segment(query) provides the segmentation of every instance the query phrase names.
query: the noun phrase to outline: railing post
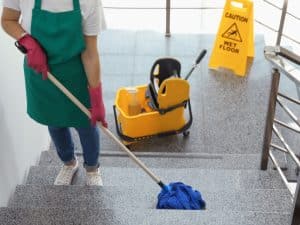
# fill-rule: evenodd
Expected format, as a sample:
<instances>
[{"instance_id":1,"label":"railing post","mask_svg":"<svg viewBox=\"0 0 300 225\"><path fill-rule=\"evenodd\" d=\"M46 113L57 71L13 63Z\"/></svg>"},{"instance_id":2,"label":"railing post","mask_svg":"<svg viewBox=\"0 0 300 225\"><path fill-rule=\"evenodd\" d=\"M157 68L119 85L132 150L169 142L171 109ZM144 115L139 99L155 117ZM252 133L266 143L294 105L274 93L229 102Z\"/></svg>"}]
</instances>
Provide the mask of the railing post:
<instances>
[{"instance_id":1,"label":"railing post","mask_svg":"<svg viewBox=\"0 0 300 225\"><path fill-rule=\"evenodd\" d=\"M170 18L171 4L171 0L166 0L166 30L165 35L166 37L170 37L171 36L170 29Z\"/></svg>"},{"instance_id":2,"label":"railing post","mask_svg":"<svg viewBox=\"0 0 300 225\"><path fill-rule=\"evenodd\" d=\"M296 83L296 87L298 98L299 100L300 98L300 83L299 85L297 84Z\"/></svg>"},{"instance_id":3,"label":"railing post","mask_svg":"<svg viewBox=\"0 0 300 225\"><path fill-rule=\"evenodd\" d=\"M276 103L277 96L278 92L280 78L280 74L278 70L279 69L273 69L272 74L272 81L269 99L269 102L267 116L265 128L264 139L262 155L261 162L261 170L266 170L268 165L269 156L270 146L272 135L273 123L275 115Z\"/></svg>"},{"instance_id":4,"label":"railing post","mask_svg":"<svg viewBox=\"0 0 300 225\"><path fill-rule=\"evenodd\" d=\"M287 12L288 0L284 0L283 7L282 6L282 11L280 23L277 37L276 45L279 46L280 46L282 34L283 33L283 29L286 15Z\"/></svg>"},{"instance_id":5,"label":"railing post","mask_svg":"<svg viewBox=\"0 0 300 225\"><path fill-rule=\"evenodd\" d=\"M291 222L290 224L293 225L299 225L300 223L300 195L299 191L300 187L300 177L299 175L298 179L296 191L294 197L294 207L292 215Z\"/></svg>"}]
</instances>

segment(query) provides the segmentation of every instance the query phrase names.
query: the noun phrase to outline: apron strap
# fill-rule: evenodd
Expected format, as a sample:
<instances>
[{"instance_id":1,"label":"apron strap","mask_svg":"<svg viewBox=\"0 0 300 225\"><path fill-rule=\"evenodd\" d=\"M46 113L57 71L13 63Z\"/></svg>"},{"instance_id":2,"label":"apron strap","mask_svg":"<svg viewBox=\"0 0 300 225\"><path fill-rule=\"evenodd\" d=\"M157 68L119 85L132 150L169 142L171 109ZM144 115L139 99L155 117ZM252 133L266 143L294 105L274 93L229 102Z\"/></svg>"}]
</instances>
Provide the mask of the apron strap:
<instances>
[{"instance_id":1,"label":"apron strap","mask_svg":"<svg viewBox=\"0 0 300 225\"><path fill-rule=\"evenodd\" d=\"M73 0L73 6L74 10L80 10L80 5L79 0ZM41 0L35 0L35 3L34 8L37 9L41 9Z\"/></svg>"},{"instance_id":2,"label":"apron strap","mask_svg":"<svg viewBox=\"0 0 300 225\"><path fill-rule=\"evenodd\" d=\"M74 10L80 10L80 5L79 0L73 0L73 6Z\"/></svg>"},{"instance_id":3,"label":"apron strap","mask_svg":"<svg viewBox=\"0 0 300 225\"><path fill-rule=\"evenodd\" d=\"M35 9L41 9L41 0L35 0L34 10Z\"/></svg>"}]
</instances>

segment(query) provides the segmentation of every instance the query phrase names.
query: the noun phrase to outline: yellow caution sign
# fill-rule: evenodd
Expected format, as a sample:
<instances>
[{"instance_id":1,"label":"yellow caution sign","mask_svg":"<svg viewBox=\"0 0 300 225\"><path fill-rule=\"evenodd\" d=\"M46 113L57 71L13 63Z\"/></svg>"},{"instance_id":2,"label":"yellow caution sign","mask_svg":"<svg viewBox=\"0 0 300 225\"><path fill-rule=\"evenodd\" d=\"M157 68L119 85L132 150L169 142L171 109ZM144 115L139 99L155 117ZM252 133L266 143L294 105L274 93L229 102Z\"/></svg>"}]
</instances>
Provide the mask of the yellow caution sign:
<instances>
[{"instance_id":1,"label":"yellow caution sign","mask_svg":"<svg viewBox=\"0 0 300 225\"><path fill-rule=\"evenodd\" d=\"M227 0L224 9L222 18L217 35L214 45L209 64L209 68L213 69L224 68L231 69L236 75L243 76L246 74L247 68L247 61L248 57L253 58L254 56L254 44L253 21L253 4L252 0Z\"/></svg>"}]
</instances>

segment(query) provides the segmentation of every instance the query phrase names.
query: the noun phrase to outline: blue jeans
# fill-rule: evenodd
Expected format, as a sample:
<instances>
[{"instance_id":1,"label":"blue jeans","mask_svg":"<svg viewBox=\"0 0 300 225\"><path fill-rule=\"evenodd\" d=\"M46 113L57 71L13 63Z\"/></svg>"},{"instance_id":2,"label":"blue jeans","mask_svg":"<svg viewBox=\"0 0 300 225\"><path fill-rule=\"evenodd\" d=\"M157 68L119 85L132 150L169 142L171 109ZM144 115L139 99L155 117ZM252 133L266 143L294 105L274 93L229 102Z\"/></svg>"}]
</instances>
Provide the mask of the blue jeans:
<instances>
[{"instance_id":1,"label":"blue jeans","mask_svg":"<svg viewBox=\"0 0 300 225\"><path fill-rule=\"evenodd\" d=\"M87 169L93 169L99 167L99 163L98 159L99 155L99 132L97 126L91 126L87 128L75 128L79 134L81 145L83 150L84 166ZM57 151L59 158L65 163L69 162L75 159L74 146L71 136L69 128L65 127L53 127L49 126L48 128L49 132Z\"/></svg>"}]
</instances>

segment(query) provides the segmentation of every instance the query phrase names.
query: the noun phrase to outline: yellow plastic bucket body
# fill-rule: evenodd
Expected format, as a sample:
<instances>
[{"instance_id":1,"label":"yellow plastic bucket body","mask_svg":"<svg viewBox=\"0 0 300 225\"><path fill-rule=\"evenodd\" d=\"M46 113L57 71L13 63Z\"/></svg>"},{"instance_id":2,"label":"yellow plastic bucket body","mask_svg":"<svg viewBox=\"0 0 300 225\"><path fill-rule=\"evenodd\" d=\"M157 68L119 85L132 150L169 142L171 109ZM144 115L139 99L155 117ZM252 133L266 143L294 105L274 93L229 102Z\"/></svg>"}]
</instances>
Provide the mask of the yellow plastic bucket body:
<instances>
[{"instance_id":1,"label":"yellow plastic bucket body","mask_svg":"<svg viewBox=\"0 0 300 225\"><path fill-rule=\"evenodd\" d=\"M173 110L164 114L161 114L157 111L153 111L148 105L145 95L147 89L147 85L143 85L139 86L136 86L137 92L138 100L144 110L140 114L133 116L128 115L129 94L126 88L120 88L117 92L115 101L115 105L118 111L117 119L121 130L122 134L132 138L136 138L153 135L170 131L174 131L179 130L186 124L186 120L184 114L184 107L180 107ZM158 95L158 101L162 101L161 104L168 107L167 94L169 91L174 94L172 90L177 86L171 81L167 81L167 83L170 82L171 86L165 86L164 81L161 85ZM189 86L188 82L179 78L171 78L181 80L180 84L181 83L185 83L181 87L185 86L184 91L180 92L180 88L176 91L175 95L170 96L169 100L173 101L175 96L181 96L185 92L188 100ZM162 93L162 87L166 87L164 93ZM178 84L180 82L176 81L174 82Z\"/></svg>"},{"instance_id":2,"label":"yellow plastic bucket body","mask_svg":"<svg viewBox=\"0 0 300 225\"><path fill-rule=\"evenodd\" d=\"M185 80L178 78L170 78L163 81L158 91L158 95L157 100L159 104L159 108L164 109L175 105L183 102L189 99L189 87L190 89L189 83Z\"/></svg>"}]
</instances>

